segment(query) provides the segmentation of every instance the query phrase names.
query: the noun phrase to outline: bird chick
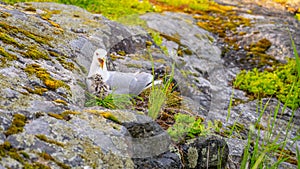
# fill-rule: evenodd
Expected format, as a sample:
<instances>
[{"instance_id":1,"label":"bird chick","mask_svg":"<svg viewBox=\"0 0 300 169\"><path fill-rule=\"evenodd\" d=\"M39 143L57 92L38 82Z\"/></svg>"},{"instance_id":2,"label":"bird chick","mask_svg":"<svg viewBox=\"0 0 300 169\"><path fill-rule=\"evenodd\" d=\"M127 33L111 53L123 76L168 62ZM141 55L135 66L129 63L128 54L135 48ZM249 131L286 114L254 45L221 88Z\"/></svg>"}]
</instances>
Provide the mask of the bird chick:
<instances>
[{"instance_id":1,"label":"bird chick","mask_svg":"<svg viewBox=\"0 0 300 169\"><path fill-rule=\"evenodd\" d=\"M105 98L109 93L109 86L103 81L103 77L99 74L97 73L88 78L92 81L91 85L92 91L93 89L92 93L101 99Z\"/></svg>"}]
</instances>

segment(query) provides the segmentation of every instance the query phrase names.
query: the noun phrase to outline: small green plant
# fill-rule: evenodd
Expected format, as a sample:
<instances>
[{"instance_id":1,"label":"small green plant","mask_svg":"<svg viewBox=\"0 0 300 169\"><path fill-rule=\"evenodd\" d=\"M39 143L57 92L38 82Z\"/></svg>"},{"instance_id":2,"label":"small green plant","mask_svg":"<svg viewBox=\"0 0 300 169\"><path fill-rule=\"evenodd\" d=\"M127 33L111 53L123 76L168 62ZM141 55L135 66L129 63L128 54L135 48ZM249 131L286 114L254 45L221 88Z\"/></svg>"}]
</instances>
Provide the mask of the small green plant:
<instances>
[{"instance_id":1,"label":"small green plant","mask_svg":"<svg viewBox=\"0 0 300 169\"><path fill-rule=\"evenodd\" d=\"M168 77L169 76L165 76L164 83L163 85L157 86L154 85L154 77L152 83L152 88L151 92L149 96L149 102L148 117L149 115L152 119L156 119L163 105L166 101L168 96L172 90L172 84L174 73L175 66L173 63L171 75ZM152 68L152 74L154 74L154 61L149 51L150 58L151 56Z\"/></svg>"},{"instance_id":2,"label":"small green plant","mask_svg":"<svg viewBox=\"0 0 300 169\"><path fill-rule=\"evenodd\" d=\"M202 124L202 119L200 119L200 118L196 120L196 118L192 116L184 114L179 113L174 116L175 120L175 121L174 125L167 130L167 131L171 137L175 142L180 143L184 141L188 138L193 138L206 130L204 124Z\"/></svg>"},{"instance_id":3,"label":"small green plant","mask_svg":"<svg viewBox=\"0 0 300 169\"><path fill-rule=\"evenodd\" d=\"M268 97L273 96L278 98L281 102L286 103L288 107L295 109L300 106L300 97L299 95L300 91L299 87L294 87L292 93L291 97L287 97L290 90L294 84L298 79L296 63L294 59L289 59L287 64L285 65L278 66L275 71L271 72L266 71L260 72L255 68L248 72L244 70L239 73L236 78L234 83L234 87L244 90L253 95L257 98L258 96L263 97ZM299 82L295 85L299 86ZM295 102L292 101L295 99Z\"/></svg>"},{"instance_id":4,"label":"small green plant","mask_svg":"<svg viewBox=\"0 0 300 169\"><path fill-rule=\"evenodd\" d=\"M133 101L132 96L124 94L113 94L111 93L107 96L102 99L96 96L89 93L87 93L88 95L88 99L86 103L85 102L85 106L89 107L94 106L101 106L110 109L124 109L130 107L135 103L131 102Z\"/></svg>"}]
</instances>

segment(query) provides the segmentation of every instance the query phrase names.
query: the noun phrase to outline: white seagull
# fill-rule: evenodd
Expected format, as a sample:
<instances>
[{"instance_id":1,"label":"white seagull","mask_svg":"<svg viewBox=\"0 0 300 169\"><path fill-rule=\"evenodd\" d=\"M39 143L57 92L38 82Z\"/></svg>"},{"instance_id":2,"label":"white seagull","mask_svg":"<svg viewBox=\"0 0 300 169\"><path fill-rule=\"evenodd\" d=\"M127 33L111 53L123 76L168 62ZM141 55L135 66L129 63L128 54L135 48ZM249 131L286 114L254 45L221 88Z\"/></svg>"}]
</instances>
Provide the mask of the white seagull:
<instances>
[{"instance_id":1,"label":"white seagull","mask_svg":"<svg viewBox=\"0 0 300 169\"><path fill-rule=\"evenodd\" d=\"M144 90L151 86L153 78L151 74L143 72L131 73L127 73L115 71L108 71L107 68L106 64L107 56L107 52L103 49L97 49L94 53L92 62L90 68L87 80L88 90L93 93L93 87L90 85L92 84L91 77L96 74L100 74L102 76L103 80L104 83L109 86L111 92L115 94L127 94L134 95L134 96L138 95ZM162 80L156 80L155 82L154 80L154 85L160 84Z\"/></svg>"}]
</instances>

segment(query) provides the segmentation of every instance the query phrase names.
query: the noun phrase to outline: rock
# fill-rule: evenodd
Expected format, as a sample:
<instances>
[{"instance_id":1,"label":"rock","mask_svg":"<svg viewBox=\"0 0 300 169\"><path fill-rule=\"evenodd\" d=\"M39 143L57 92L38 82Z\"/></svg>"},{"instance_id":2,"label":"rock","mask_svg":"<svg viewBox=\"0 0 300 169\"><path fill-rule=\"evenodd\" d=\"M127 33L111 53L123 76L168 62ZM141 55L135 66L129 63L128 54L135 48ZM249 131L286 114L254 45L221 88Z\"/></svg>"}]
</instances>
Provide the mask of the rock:
<instances>
[{"instance_id":1,"label":"rock","mask_svg":"<svg viewBox=\"0 0 300 169\"><path fill-rule=\"evenodd\" d=\"M227 143L223 140L217 137L212 136L203 138L199 137L199 138L193 140L189 140L189 142L183 145L182 148L183 155L184 159L184 164L185 168L191 168L189 169L195 168L199 169L212 168L225 168L227 161L229 150Z\"/></svg>"},{"instance_id":2,"label":"rock","mask_svg":"<svg viewBox=\"0 0 300 169\"><path fill-rule=\"evenodd\" d=\"M238 59L232 59L234 55L244 56L244 51L222 53L222 44L217 36L197 26L197 19L190 14L169 12L144 14L140 18L146 21L147 27L160 33L169 56L165 55L163 49L156 45L149 34L143 28L136 26L126 26L109 20L98 14L92 14L76 6L51 3L20 3L12 7L0 2L0 11L6 15L0 18L1 37L6 37L6 40L0 39L0 86L0 146L5 155L1 156L0 168L22 168L35 166L57 168L204 168L218 168L218 163L224 168L229 155L231 159L241 160L250 127L258 121L260 117L256 109L258 102L249 100L245 92L233 89L231 84L241 67L252 68ZM84 82L90 66L94 50L102 47L111 54L109 69L127 72L145 71L151 74L152 64L149 51L153 57L156 77L161 76L175 64L175 81L184 99L182 104L206 120L218 120L223 125L218 133L226 136L227 129L240 122L241 129L232 131L232 138L222 139L218 137L198 138L182 146L183 156L176 152L167 133L156 123L146 116L130 110L109 110L98 107L85 107L87 87ZM235 2L236 7L242 9L236 11L238 15L251 20L252 27L238 27L238 31L244 31L248 33L237 40L238 44L246 46L260 39L267 38L272 45L267 45L266 53L275 56L275 60L282 60L284 56L292 57L291 47L286 29L286 22L295 36L295 44L299 47L298 31L299 22L293 20L292 16L284 17L275 12L271 13L257 6L249 6ZM281 115L277 117L274 133L278 135L279 142L285 140L285 135L289 134L286 149L296 152L296 145L300 147L299 141L292 141L297 135L299 128L299 109L294 113L289 109L281 111L282 106L275 98L268 101L263 98L263 105L269 105L261 119L260 126L266 129L278 103ZM231 96L236 100L241 100L242 104L232 106L229 115L228 110ZM282 129L293 115L295 125L287 130ZM253 137L264 138L267 129L260 133L254 132ZM239 168L239 162L236 166L230 161L227 168ZM207 164L207 152L212 163ZM244 12L253 8L253 13ZM32 11L25 10L29 8L37 9ZM216 153L222 148L222 154Z\"/></svg>"}]
</instances>

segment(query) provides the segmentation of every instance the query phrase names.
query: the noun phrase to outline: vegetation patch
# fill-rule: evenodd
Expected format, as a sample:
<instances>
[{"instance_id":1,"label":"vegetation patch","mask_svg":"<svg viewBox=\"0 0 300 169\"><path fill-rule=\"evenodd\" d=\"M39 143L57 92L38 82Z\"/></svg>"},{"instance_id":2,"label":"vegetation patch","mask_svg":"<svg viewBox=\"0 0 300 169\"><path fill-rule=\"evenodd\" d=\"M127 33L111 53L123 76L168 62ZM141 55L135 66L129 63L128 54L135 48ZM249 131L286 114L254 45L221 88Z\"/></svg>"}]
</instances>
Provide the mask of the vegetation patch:
<instances>
[{"instance_id":1,"label":"vegetation patch","mask_svg":"<svg viewBox=\"0 0 300 169\"><path fill-rule=\"evenodd\" d=\"M34 60L41 59L50 60L50 59L46 53L40 50L36 47L29 47L23 54L24 57L33 59Z\"/></svg>"},{"instance_id":2,"label":"vegetation patch","mask_svg":"<svg viewBox=\"0 0 300 169\"><path fill-rule=\"evenodd\" d=\"M2 144L0 144L0 158L3 157L9 157L14 159L22 164L23 164L24 169L50 169L50 167L46 166L43 164L36 162L30 162L29 160L29 156L26 152L17 150L15 147L14 149L10 143L11 142L6 141Z\"/></svg>"},{"instance_id":3,"label":"vegetation patch","mask_svg":"<svg viewBox=\"0 0 300 169\"><path fill-rule=\"evenodd\" d=\"M47 88L36 86L38 87L34 87L34 89L30 88L31 87L24 86L23 88L25 89L30 93L41 95L45 92L49 91L48 90Z\"/></svg>"},{"instance_id":4,"label":"vegetation patch","mask_svg":"<svg viewBox=\"0 0 300 169\"><path fill-rule=\"evenodd\" d=\"M65 106L68 106L68 103L66 101L59 99L54 100L55 103L61 104Z\"/></svg>"},{"instance_id":5,"label":"vegetation patch","mask_svg":"<svg viewBox=\"0 0 300 169\"><path fill-rule=\"evenodd\" d=\"M7 44L11 44L20 48L22 48L25 46L23 45L18 43L14 38L7 34L2 32L0 32L0 40L5 43Z\"/></svg>"},{"instance_id":6,"label":"vegetation patch","mask_svg":"<svg viewBox=\"0 0 300 169\"><path fill-rule=\"evenodd\" d=\"M12 54L8 53L4 48L0 47L0 55L4 56L2 57L0 57L0 62L1 60L2 65L6 65L7 61L12 61L17 59L17 56Z\"/></svg>"},{"instance_id":7,"label":"vegetation patch","mask_svg":"<svg viewBox=\"0 0 300 169\"><path fill-rule=\"evenodd\" d=\"M65 111L59 114L51 112L48 113L48 116L50 116L59 120L66 120L66 121L70 120L71 117L68 115L75 115L80 114L80 112L68 110Z\"/></svg>"},{"instance_id":8,"label":"vegetation patch","mask_svg":"<svg viewBox=\"0 0 300 169\"><path fill-rule=\"evenodd\" d=\"M120 122L116 116L115 116L110 112L105 111L103 112L104 111L92 110L87 110L87 112L92 114L99 115L114 122L118 124L121 124L121 120Z\"/></svg>"},{"instance_id":9,"label":"vegetation patch","mask_svg":"<svg viewBox=\"0 0 300 169\"><path fill-rule=\"evenodd\" d=\"M71 88L63 82L64 81L53 79L50 75L46 70L46 69L40 67L40 65L36 64L29 64L31 65L27 65L27 67L23 70L30 75L31 75L35 74L39 79L43 81L44 85L48 87L47 88L51 90L55 90L60 87L64 87L68 89Z\"/></svg>"},{"instance_id":10,"label":"vegetation patch","mask_svg":"<svg viewBox=\"0 0 300 169\"><path fill-rule=\"evenodd\" d=\"M13 26L10 25L5 22L0 21L0 27L4 32L5 33L9 33L7 34L13 35L17 37L19 36L18 33L20 33L33 40L38 43L45 44L46 44L50 46L52 45L48 42L54 38L52 38L47 36L43 36L26 30L24 29Z\"/></svg>"},{"instance_id":11,"label":"vegetation patch","mask_svg":"<svg viewBox=\"0 0 300 169\"><path fill-rule=\"evenodd\" d=\"M19 133L23 131L23 127L25 126L26 118L27 117L22 114L14 114L13 116L13 120L10 126L4 133L7 137L8 136L14 134L15 134Z\"/></svg>"},{"instance_id":12,"label":"vegetation patch","mask_svg":"<svg viewBox=\"0 0 300 169\"><path fill-rule=\"evenodd\" d=\"M41 157L48 161L52 161L56 163L57 165L63 169L71 169L71 167L59 161L54 158L49 154L45 152L41 152L43 153L39 153L40 157Z\"/></svg>"},{"instance_id":13,"label":"vegetation patch","mask_svg":"<svg viewBox=\"0 0 300 169\"><path fill-rule=\"evenodd\" d=\"M175 124L167 130L167 131L173 140L178 143L182 143L183 142L187 139L193 138L196 136L200 135L205 130L205 126L203 123L202 125L203 119L199 118L197 119L193 116L188 115L179 113L174 116L175 118Z\"/></svg>"},{"instance_id":14,"label":"vegetation patch","mask_svg":"<svg viewBox=\"0 0 300 169\"><path fill-rule=\"evenodd\" d=\"M61 147L64 147L64 144L60 142L50 139L48 139L45 135L39 134L34 136L36 136L36 137L42 141L52 144L54 144Z\"/></svg>"},{"instance_id":15,"label":"vegetation patch","mask_svg":"<svg viewBox=\"0 0 300 169\"><path fill-rule=\"evenodd\" d=\"M259 72L256 68L250 71L242 70L237 76L234 83L234 87L246 91L255 98L271 97L275 97L279 100L284 103L289 107L295 109L300 106L300 95L299 97L300 90L299 86L297 69L295 59L289 59L287 64L285 65L278 66L275 70L270 72L268 71Z\"/></svg>"}]
</instances>

